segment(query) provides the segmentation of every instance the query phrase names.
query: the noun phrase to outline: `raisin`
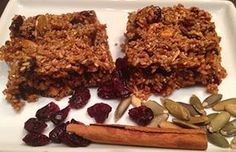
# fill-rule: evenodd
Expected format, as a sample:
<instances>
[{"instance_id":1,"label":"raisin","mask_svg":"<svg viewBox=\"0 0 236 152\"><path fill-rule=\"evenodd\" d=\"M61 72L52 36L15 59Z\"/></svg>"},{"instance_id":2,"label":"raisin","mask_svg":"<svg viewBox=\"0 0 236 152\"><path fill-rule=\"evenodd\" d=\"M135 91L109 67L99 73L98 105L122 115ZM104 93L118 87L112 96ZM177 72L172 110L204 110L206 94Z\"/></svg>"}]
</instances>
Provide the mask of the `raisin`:
<instances>
[{"instance_id":1,"label":"raisin","mask_svg":"<svg viewBox=\"0 0 236 152\"><path fill-rule=\"evenodd\" d=\"M19 32L21 24L22 25L24 21L23 17L20 15L16 16L13 20L13 21L10 26L9 28L13 33L17 35Z\"/></svg>"},{"instance_id":2,"label":"raisin","mask_svg":"<svg viewBox=\"0 0 236 152\"><path fill-rule=\"evenodd\" d=\"M63 132L60 139L61 139L62 143L66 144L67 146L74 147L84 147L88 146L91 142L88 140L73 133Z\"/></svg>"},{"instance_id":3,"label":"raisin","mask_svg":"<svg viewBox=\"0 0 236 152\"><path fill-rule=\"evenodd\" d=\"M96 103L96 104L88 108L87 111L90 117L94 117L97 123L103 123L108 117L108 116L112 109L108 104L102 103Z\"/></svg>"},{"instance_id":4,"label":"raisin","mask_svg":"<svg viewBox=\"0 0 236 152\"><path fill-rule=\"evenodd\" d=\"M45 135L37 133L31 133L27 134L22 140L28 145L33 146L41 146L46 145L50 143L50 139Z\"/></svg>"},{"instance_id":5,"label":"raisin","mask_svg":"<svg viewBox=\"0 0 236 152\"><path fill-rule=\"evenodd\" d=\"M91 97L89 89L84 87L79 87L81 88L76 89L73 93L71 98L69 99L69 103L72 109L73 108L78 109L84 107L88 102L88 101L90 98Z\"/></svg>"},{"instance_id":6,"label":"raisin","mask_svg":"<svg viewBox=\"0 0 236 152\"><path fill-rule=\"evenodd\" d=\"M50 103L40 109L36 112L36 116L39 120L48 121L49 121L52 115L59 111L60 111L60 109L58 105L53 102L50 102Z\"/></svg>"},{"instance_id":7,"label":"raisin","mask_svg":"<svg viewBox=\"0 0 236 152\"><path fill-rule=\"evenodd\" d=\"M130 109L128 113L130 118L139 125L144 126L150 123L154 116L154 115L151 109L145 106L141 106L137 107Z\"/></svg>"},{"instance_id":8,"label":"raisin","mask_svg":"<svg viewBox=\"0 0 236 152\"><path fill-rule=\"evenodd\" d=\"M66 131L66 125L67 124L63 123L57 126L49 133L49 138L53 141L51 142L57 143L61 143L61 138L60 140L62 133Z\"/></svg>"},{"instance_id":9,"label":"raisin","mask_svg":"<svg viewBox=\"0 0 236 152\"><path fill-rule=\"evenodd\" d=\"M42 133L47 126L47 124L43 121L41 121L36 118L31 118L27 120L24 125L24 128L29 132Z\"/></svg>"},{"instance_id":10,"label":"raisin","mask_svg":"<svg viewBox=\"0 0 236 152\"><path fill-rule=\"evenodd\" d=\"M63 109L59 111L52 115L51 120L55 125L57 125L61 123L65 120L68 115L71 108L69 107L71 106L68 106Z\"/></svg>"}]
</instances>

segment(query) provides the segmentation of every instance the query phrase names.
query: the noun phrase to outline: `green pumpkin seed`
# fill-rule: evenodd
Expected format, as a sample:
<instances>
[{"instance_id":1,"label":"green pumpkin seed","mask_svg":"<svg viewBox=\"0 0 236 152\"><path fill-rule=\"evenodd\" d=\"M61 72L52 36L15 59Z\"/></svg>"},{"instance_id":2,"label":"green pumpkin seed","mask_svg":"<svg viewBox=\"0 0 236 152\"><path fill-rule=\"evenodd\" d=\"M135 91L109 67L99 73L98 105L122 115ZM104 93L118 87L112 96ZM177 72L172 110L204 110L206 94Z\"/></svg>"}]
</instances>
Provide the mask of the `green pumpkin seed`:
<instances>
[{"instance_id":1,"label":"green pumpkin seed","mask_svg":"<svg viewBox=\"0 0 236 152\"><path fill-rule=\"evenodd\" d=\"M227 124L230 118L230 114L228 112L224 112L224 111L220 113L215 116L216 117L212 119L210 123L211 124L208 124L207 128L209 131L210 132L216 132L218 131L225 126L226 122Z\"/></svg>"},{"instance_id":2,"label":"green pumpkin seed","mask_svg":"<svg viewBox=\"0 0 236 152\"><path fill-rule=\"evenodd\" d=\"M161 115L156 115L152 120L147 126L148 127L158 127L161 122L163 121L167 121L167 120L169 116L168 114L159 114Z\"/></svg>"},{"instance_id":3,"label":"green pumpkin seed","mask_svg":"<svg viewBox=\"0 0 236 152\"><path fill-rule=\"evenodd\" d=\"M236 117L236 104L229 104L225 105L225 111L229 112L231 115L232 116Z\"/></svg>"},{"instance_id":4,"label":"green pumpkin seed","mask_svg":"<svg viewBox=\"0 0 236 152\"><path fill-rule=\"evenodd\" d=\"M131 97L127 97L129 98L126 98L120 101L120 102L116 109L115 114L115 122L117 122L123 115L131 103Z\"/></svg>"},{"instance_id":5,"label":"green pumpkin seed","mask_svg":"<svg viewBox=\"0 0 236 152\"><path fill-rule=\"evenodd\" d=\"M218 113L212 113L207 115L208 119L204 124L206 125L209 124L212 119L215 118Z\"/></svg>"},{"instance_id":6,"label":"green pumpkin seed","mask_svg":"<svg viewBox=\"0 0 236 152\"><path fill-rule=\"evenodd\" d=\"M198 112L196 111L192 105L186 103L180 102L176 102L180 104L187 109L188 109L188 110L190 113L190 115L195 117L200 116Z\"/></svg>"},{"instance_id":7,"label":"green pumpkin seed","mask_svg":"<svg viewBox=\"0 0 236 152\"><path fill-rule=\"evenodd\" d=\"M228 148L230 146L228 141L225 137L218 133L211 133L207 132L208 141L212 144L216 146L224 148Z\"/></svg>"},{"instance_id":8,"label":"green pumpkin seed","mask_svg":"<svg viewBox=\"0 0 236 152\"><path fill-rule=\"evenodd\" d=\"M200 100L196 95L192 95L190 99L190 103L196 110L197 111L201 114L204 115L206 115L206 113L202 104Z\"/></svg>"},{"instance_id":9,"label":"green pumpkin seed","mask_svg":"<svg viewBox=\"0 0 236 152\"><path fill-rule=\"evenodd\" d=\"M190 128L195 129L200 128L198 126L188 123L184 121L179 120L175 118L173 118L172 121L174 123L181 127L186 128Z\"/></svg>"},{"instance_id":10,"label":"green pumpkin seed","mask_svg":"<svg viewBox=\"0 0 236 152\"><path fill-rule=\"evenodd\" d=\"M171 122L167 121L162 121L159 125L160 128L168 128L177 129L182 128L178 126Z\"/></svg>"},{"instance_id":11,"label":"green pumpkin seed","mask_svg":"<svg viewBox=\"0 0 236 152\"><path fill-rule=\"evenodd\" d=\"M228 137L236 136L236 119L235 119L231 121L226 124L220 131L221 134Z\"/></svg>"},{"instance_id":12,"label":"green pumpkin seed","mask_svg":"<svg viewBox=\"0 0 236 152\"><path fill-rule=\"evenodd\" d=\"M150 100L146 102L145 101L144 105L152 110L154 115L159 115L164 113L168 113L168 110L156 102L152 100Z\"/></svg>"},{"instance_id":13,"label":"green pumpkin seed","mask_svg":"<svg viewBox=\"0 0 236 152\"><path fill-rule=\"evenodd\" d=\"M231 140L231 144L230 145L232 149L236 149L236 136Z\"/></svg>"},{"instance_id":14,"label":"green pumpkin seed","mask_svg":"<svg viewBox=\"0 0 236 152\"><path fill-rule=\"evenodd\" d=\"M190 117L189 121L187 121L188 123L193 124L197 124L206 123L204 122L208 121L208 117L204 115L197 117Z\"/></svg>"},{"instance_id":15,"label":"green pumpkin seed","mask_svg":"<svg viewBox=\"0 0 236 152\"><path fill-rule=\"evenodd\" d=\"M203 102L202 104L204 108L211 108L212 107L219 102L222 98L222 94L215 94L208 96Z\"/></svg>"},{"instance_id":16,"label":"green pumpkin seed","mask_svg":"<svg viewBox=\"0 0 236 152\"><path fill-rule=\"evenodd\" d=\"M236 98L229 98L231 99L227 99L220 102L213 106L213 110L217 111L221 111L225 110L225 106L231 104L236 104Z\"/></svg>"},{"instance_id":17,"label":"green pumpkin seed","mask_svg":"<svg viewBox=\"0 0 236 152\"><path fill-rule=\"evenodd\" d=\"M190 112L187 110L189 109L187 109L180 104L169 99L164 99L163 102L164 102L164 106L166 107L170 114L171 114L175 117L181 120L189 120L190 116Z\"/></svg>"}]
</instances>

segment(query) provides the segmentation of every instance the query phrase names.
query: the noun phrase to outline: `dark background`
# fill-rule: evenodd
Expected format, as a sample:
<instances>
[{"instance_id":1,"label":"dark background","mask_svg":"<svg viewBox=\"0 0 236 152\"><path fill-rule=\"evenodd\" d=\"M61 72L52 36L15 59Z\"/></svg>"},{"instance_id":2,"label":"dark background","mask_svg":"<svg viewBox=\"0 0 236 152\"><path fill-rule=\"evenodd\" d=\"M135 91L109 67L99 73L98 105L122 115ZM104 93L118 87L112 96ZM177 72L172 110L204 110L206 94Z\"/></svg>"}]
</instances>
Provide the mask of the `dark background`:
<instances>
[{"instance_id":1,"label":"dark background","mask_svg":"<svg viewBox=\"0 0 236 152\"><path fill-rule=\"evenodd\" d=\"M2 13L3 12L6 5L9 0L0 0L0 17ZM236 7L236 0L229 0L233 2ZM199 0L199 1L200 1L201 0Z\"/></svg>"}]
</instances>

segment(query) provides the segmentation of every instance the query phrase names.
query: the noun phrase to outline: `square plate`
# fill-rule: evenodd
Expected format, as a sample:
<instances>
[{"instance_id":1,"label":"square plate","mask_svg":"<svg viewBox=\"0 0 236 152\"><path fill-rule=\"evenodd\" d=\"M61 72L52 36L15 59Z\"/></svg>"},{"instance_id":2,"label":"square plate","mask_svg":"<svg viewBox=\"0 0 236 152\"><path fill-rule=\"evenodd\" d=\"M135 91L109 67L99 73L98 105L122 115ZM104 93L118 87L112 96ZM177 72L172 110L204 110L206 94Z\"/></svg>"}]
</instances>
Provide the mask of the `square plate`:
<instances>
[{"instance_id":1,"label":"square plate","mask_svg":"<svg viewBox=\"0 0 236 152\"><path fill-rule=\"evenodd\" d=\"M110 50L114 59L122 55L119 45L123 42L123 36L126 26L128 12L148 5L171 6L181 3L187 7L196 6L210 12L213 17L218 35L222 37L221 43L222 51L222 65L226 68L228 75L223 81L219 88L219 92L223 94L225 98L235 97L236 83L236 48L235 44L236 34L236 13L234 5L230 2L220 0L216 1L200 0L119 0L82 0L78 1L74 0L43 0L39 1L23 0L10 0L0 20L0 45L3 45L9 38L9 27L11 22L11 18L16 14L19 14L27 16L49 13L60 14L70 12L86 10L95 10L101 23L107 24L107 31L109 39ZM25 145L21 139L26 133L23 128L24 123L29 117L34 117L36 110L54 100L49 98L45 98L41 97L37 103L27 103L23 110L19 113L16 113L6 101L4 95L0 93L0 151L4 152L9 151L31 151L57 151L70 152L82 150L85 151L130 151L128 152L137 151L181 151L179 150L175 150L137 147L95 144L91 144L89 147L83 148L73 148L67 147L61 144L51 144L47 146L39 147L30 147ZM105 123L114 123L114 110L118 103L116 100L110 100L104 101L96 96L96 89L90 89L92 96L88 104L82 110L72 110L68 119L72 117L87 124L94 123L94 120L87 115L86 109L96 102L105 102L112 106L113 109ZM188 102L188 99L193 93L203 99L208 95L205 91L205 89L200 87L190 87L175 91L170 97L171 98L179 101ZM1 92L5 89L8 75L8 68L6 64L0 61L0 90ZM118 123L123 124L129 124L134 125L129 121L127 112ZM61 108L66 106L69 97L67 97L62 100L57 102ZM208 151L219 151L224 150L209 144ZM159 101L159 96L151 96L151 99ZM49 124L46 134L49 132L53 125Z\"/></svg>"}]
</instances>

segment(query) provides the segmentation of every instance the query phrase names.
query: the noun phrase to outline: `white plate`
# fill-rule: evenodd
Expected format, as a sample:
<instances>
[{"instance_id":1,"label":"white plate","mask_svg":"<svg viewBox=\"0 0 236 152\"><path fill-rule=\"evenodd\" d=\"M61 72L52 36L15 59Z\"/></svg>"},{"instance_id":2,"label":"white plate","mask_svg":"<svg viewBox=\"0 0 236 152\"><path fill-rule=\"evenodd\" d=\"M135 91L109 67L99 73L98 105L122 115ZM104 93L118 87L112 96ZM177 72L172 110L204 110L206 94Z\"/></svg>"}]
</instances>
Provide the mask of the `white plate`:
<instances>
[{"instance_id":1,"label":"white plate","mask_svg":"<svg viewBox=\"0 0 236 152\"><path fill-rule=\"evenodd\" d=\"M0 45L3 45L9 38L9 27L11 22L11 18L16 14L31 16L39 14L50 13L60 14L68 12L87 10L91 9L95 10L100 21L107 24L107 31L109 39L110 50L114 59L121 55L119 46L122 42L127 20L127 12L152 4L162 6L172 6L179 3L183 3L186 7L195 6L199 7L210 12L216 25L216 31L222 38L221 44L222 50L222 57L223 65L226 69L229 75L223 81L219 88L219 92L223 94L225 98L236 97L235 91L236 89L236 48L235 44L236 34L236 14L234 5L228 1L186 0L145 0L82 0L78 1L74 0L42 0L38 1L24 0L11 0L7 6L0 20ZM34 148L24 145L21 139L25 134L23 127L24 122L29 118L34 116L37 109L45 105L49 102L55 100L47 98L40 98L38 102L27 104L21 113L15 113L9 104L5 100L4 95L0 93L0 151L4 152L9 151L64 151L92 151L135 151L179 151L177 150L173 150L124 146L119 146L96 144L92 144L88 147L84 148L73 148L67 147L61 144L51 144L48 146L38 147ZM92 96L86 107L81 110L73 110L68 117L77 119L87 124L94 123L94 120L87 115L86 111L87 107L91 106L96 102L105 102L112 106L113 109L105 123L114 123L113 118L114 110L118 103L116 100L110 100L104 101L98 98L94 89L90 89ZM187 102L189 97L193 94L197 95L203 100L207 95L204 88L198 87L191 87L189 88L181 89L174 92L170 97L174 99ZM0 62L0 91L4 90L7 80L8 72L8 67L4 62ZM127 124L132 124L126 113L118 123ZM61 108L67 106L68 97L58 102ZM219 151L224 150L209 144L208 151ZM153 96L150 98L158 100L158 96ZM45 130L48 133L50 129ZM114 43L118 43L117 47ZM51 128L53 124L49 124Z\"/></svg>"}]
</instances>

